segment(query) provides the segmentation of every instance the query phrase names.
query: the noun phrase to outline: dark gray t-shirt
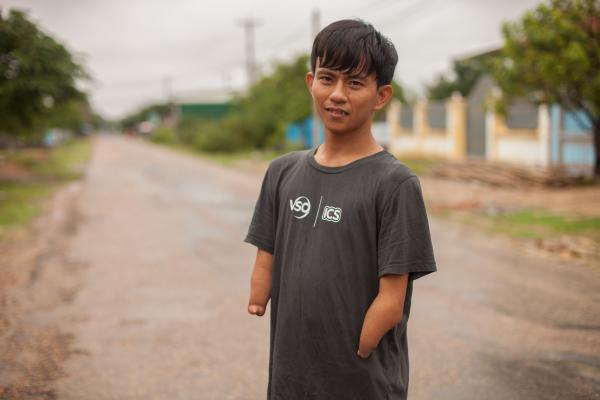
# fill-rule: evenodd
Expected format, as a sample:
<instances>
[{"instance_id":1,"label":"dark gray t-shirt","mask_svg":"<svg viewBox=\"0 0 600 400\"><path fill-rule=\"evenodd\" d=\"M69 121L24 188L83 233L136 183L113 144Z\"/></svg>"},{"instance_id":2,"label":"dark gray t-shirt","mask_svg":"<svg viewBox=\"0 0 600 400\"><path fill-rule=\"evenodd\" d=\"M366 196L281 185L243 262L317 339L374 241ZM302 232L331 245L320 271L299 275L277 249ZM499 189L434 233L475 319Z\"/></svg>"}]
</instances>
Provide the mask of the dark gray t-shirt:
<instances>
[{"instance_id":1,"label":"dark gray t-shirt","mask_svg":"<svg viewBox=\"0 0 600 400\"><path fill-rule=\"evenodd\" d=\"M317 164L313 149L288 153L273 160L266 171L245 241L273 254L268 400L387 400L406 399L409 374L407 326L411 303L413 280L437 270L432 247L426 211L418 178L410 169L385 150L357 160L341 167L328 167ZM402 321L385 334L369 358L363 359L357 355L361 330L366 312L378 293L380 277L386 274L399 274L410 273Z\"/></svg>"}]
</instances>

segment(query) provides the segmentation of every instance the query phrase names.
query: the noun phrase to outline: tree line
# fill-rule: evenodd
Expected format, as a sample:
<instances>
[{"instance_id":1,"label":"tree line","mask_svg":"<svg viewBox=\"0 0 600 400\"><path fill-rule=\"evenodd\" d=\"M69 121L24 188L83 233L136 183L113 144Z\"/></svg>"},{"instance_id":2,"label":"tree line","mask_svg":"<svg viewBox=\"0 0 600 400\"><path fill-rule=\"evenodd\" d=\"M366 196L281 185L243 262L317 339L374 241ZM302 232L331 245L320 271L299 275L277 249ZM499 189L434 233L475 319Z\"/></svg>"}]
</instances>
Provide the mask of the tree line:
<instances>
[{"instance_id":1,"label":"tree line","mask_svg":"<svg viewBox=\"0 0 600 400\"><path fill-rule=\"evenodd\" d=\"M46 33L23 11L12 9L6 14L0 8L0 144L6 146L30 144L38 144L48 128L62 128L77 132L82 130L83 124L97 123L99 118L91 109L87 94L77 87L77 81L89 80L90 76L84 67L64 45Z\"/></svg>"}]
</instances>

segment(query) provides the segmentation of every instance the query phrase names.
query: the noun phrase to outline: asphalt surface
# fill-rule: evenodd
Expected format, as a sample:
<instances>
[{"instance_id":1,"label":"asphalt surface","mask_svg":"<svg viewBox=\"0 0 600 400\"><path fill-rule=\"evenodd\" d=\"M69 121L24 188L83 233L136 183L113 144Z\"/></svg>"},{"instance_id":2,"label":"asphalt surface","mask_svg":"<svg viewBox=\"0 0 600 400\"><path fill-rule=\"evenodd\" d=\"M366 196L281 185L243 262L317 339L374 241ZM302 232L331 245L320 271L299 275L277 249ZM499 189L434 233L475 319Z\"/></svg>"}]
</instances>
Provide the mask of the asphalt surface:
<instances>
[{"instance_id":1,"label":"asphalt surface","mask_svg":"<svg viewBox=\"0 0 600 400\"><path fill-rule=\"evenodd\" d=\"M49 316L73 337L71 354L64 363L64 375L53 383L57 399L266 399L269 312L260 318L246 314L250 275L256 249L243 241L262 180L261 171L240 171L133 139L106 136L96 138L93 157L77 198L77 228L66 249L67 257L84 265L77 294ZM410 372L409 399L600 399L600 272L582 265L554 262L529 256L507 239L485 236L473 229L429 217L439 271L415 282L409 329Z\"/></svg>"}]
</instances>

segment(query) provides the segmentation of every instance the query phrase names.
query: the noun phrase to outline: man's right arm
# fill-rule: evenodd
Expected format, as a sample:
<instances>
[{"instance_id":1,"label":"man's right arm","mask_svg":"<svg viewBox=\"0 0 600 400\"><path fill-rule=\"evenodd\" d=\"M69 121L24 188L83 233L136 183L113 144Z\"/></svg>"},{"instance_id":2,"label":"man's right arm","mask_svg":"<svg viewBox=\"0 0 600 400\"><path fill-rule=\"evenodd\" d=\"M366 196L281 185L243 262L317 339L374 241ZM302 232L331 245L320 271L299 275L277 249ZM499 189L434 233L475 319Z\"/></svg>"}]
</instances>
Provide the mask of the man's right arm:
<instances>
[{"instance_id":1,"label":"man's right arm","mask_svg":"<svg viewBox=\"0 0 600 400\"><path fill-rule=\"evenodd\" d=\"M265 312L267 304L270 298L271 292L272 273L273 255L265 250L258 248L254 268L252 273L250 297L248 307L248 312L253 315L262 316Z\"/></svg>"}]
</instances>

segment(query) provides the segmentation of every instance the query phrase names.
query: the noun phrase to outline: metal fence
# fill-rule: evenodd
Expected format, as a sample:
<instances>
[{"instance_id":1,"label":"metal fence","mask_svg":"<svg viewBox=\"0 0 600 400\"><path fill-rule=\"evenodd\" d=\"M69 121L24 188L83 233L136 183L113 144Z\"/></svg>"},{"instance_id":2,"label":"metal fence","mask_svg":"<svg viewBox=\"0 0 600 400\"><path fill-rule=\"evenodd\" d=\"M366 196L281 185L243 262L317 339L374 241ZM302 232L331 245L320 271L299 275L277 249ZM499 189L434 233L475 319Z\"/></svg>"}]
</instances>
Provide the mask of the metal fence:
<instances>
[{"instance_id":1,"label":"metal fence","mask_svg":"<svg viewBox=\"0 0 600 400\"><path fill-rule=\"evenodd\" d=\"M427 104L426 111L426 116L429 127L435 129L446 129L446 102L431 102Z\"/></svg>"},{"instance_id":2,"label":"metal fence","mask_svg":"<svg viewBox=\"0 0 600 400\"><path fill-rule=\"evenodd\" d=\"M403 129L407 130L412 131L414 126L413 115L413 108L409 106L402 106L400 113L400 124Z\"/></svg>"}]
</instances>

